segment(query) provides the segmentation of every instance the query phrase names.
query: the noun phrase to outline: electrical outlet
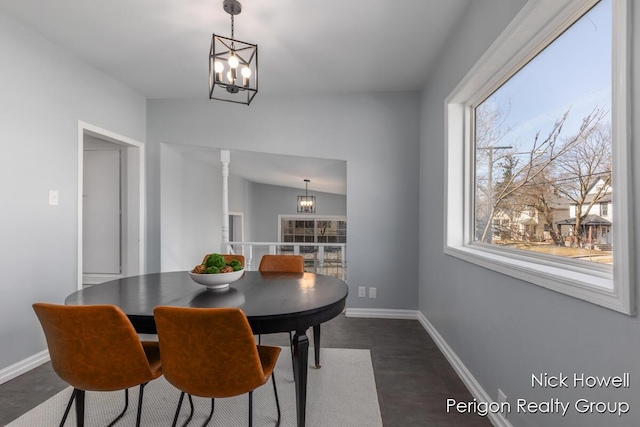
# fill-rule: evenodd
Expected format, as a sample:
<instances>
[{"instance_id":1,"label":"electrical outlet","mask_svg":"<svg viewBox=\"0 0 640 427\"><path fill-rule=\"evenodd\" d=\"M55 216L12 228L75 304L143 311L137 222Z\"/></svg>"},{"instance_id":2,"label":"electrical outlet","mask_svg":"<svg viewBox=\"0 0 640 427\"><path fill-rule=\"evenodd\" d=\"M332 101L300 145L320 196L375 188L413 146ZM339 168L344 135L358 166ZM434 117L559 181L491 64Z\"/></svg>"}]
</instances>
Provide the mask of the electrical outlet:
<instances>
[{"instance_id":1,"label":"electrical outlet","mask_svg":"<svg viewBox=\"0 0 640 427\"><path fill-rule=\"evenodd\" d=\"M362 286L361 285L358 289L358 297L366 297L366 287Z\"/></svg>"},{"instance_id":2,"label":"electrical outlet","mask_svg":"<svg viewBox=\"0 0 640 427\"><path fill-rule=\"evenodd\" d=\"M369 298L376 298L377 294L377 288L373 287L370 287L369 290Z\"/></svg>"}]
</instances>

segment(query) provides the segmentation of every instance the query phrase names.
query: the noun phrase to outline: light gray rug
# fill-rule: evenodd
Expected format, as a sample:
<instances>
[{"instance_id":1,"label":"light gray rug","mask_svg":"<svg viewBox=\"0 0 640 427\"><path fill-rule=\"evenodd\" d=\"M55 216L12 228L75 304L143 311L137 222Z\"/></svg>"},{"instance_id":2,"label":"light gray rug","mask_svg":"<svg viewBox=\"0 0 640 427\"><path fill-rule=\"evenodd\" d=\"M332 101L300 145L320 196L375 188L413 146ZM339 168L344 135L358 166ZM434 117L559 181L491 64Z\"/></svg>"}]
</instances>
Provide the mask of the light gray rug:
<instances>
[{"instance_id":1,"label":"light gray rug","mask_svg":"<svg viewBox=\"0 0 640 427\"><path fill-rule=\"evenodd\" d=\"M312 427L373 427L382 425L371 359L369 350L339 349L323 349L321 353L322 369L309 368L308 377L306 425ZM180 393L162 377L149 383L145 388L142 418L142 425L151 427L171 425ZM106 426L122 409L124 402L124 391L112 392L86 392L85 426ZM296 426L295 394L289 349L283 347L275 372L282 415L281 427ZM72 390L68 388L12 422L6 427L58 426ZM216 400L215 411L210 426L223 426L228 427L248 425L248 394L238 397ZM254 392L254 426L274 426L277 415L272 385L270 381ZM208 415L210 408L210 399L194 398L195 414L189 425L200 426ZM134 426L137 408L138 388L130 390L130 404L126 414L116 426ZM185 397L178 426L188 417L188 402ZM65 425L72 426L76 424L73 406ZM310 361L314 357L310 350Z\"/></svg>"}]
</instances>

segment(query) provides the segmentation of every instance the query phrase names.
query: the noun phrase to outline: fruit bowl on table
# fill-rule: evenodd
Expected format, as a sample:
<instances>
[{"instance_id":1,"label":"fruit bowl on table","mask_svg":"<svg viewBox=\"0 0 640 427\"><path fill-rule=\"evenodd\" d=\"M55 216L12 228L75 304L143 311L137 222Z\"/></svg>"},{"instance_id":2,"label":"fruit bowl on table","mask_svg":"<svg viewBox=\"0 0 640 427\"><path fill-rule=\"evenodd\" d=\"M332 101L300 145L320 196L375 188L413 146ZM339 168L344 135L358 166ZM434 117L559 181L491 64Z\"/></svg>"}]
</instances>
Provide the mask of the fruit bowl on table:
<instances>
[{"instance_id":1,"label":"fruit bowl on table","mask_svg":"<svg viewBox=\"0 0 640 427\"><path fill-rule=\"evenodd\" d=\"M193 280L197 283L205 286L209 289L223 289L229 287L230 283L237 281L244 273L244 269L240 270L226 273L208 274L200 274L194 273L190 271L189 274L192 280Z\"/></svg>"}]
</instances>

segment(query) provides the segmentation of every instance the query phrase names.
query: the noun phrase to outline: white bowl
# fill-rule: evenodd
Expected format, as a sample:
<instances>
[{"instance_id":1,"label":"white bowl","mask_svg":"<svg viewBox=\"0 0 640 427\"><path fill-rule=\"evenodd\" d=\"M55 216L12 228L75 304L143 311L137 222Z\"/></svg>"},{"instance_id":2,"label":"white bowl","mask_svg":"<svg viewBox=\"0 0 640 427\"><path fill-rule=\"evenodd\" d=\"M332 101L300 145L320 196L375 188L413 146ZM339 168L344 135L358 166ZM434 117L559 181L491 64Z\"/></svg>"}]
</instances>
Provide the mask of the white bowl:
<instances>
[{"instance_id":1,"label":"white bowl","mask_svg":"<svg viewBox=\"0 0 640 427\"><path fill-rule=\"evenodd\" d=\"M209 274L198 274L189 272L191 279L200 284L205 286L209 289L221 289L229 287L229 284L239 279L244 273L244 269L236 271L227 273Z\"/></svg>"}]
</instances>

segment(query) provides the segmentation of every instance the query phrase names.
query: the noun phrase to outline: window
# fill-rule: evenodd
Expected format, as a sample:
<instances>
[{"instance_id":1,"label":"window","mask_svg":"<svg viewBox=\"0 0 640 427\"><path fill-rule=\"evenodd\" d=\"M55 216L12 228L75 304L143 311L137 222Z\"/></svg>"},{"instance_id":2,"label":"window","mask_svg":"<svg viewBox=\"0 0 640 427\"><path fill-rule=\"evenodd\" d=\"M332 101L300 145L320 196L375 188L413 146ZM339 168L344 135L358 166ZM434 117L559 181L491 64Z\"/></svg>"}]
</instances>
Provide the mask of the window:
<instances>
[{"instance_id":1,"label":"window","mask_svg":"<svg viewBox=\"0 0 640 427\"><path fill-rule=\"evenodd\" d=\"M613 264L612 251L592 252L599 240L596 236L604 226L609 227L612 223L599 217L599 203L612 194L611 121L611 33L611 0L602 0L521 68L473 110L474 119L475 207L475 230L474 241L519 250L565 258L571 261ZM549 233L540 234L546 224Z\"/></svg>"},{"instance_id":2,"label":"window","mask_svg":"<svg viewBox=\"0 0 640 427\"><path fill-rule=\"evenodd\" d=\"M626 113L628 98L626 91L629 70L627 55L626 2L614 0L531 0L446 100L447 203L445 253L539 285L629 314L635 313L629 237L623 233L630 221L629 170L625 160L628 152ZM611 216L604 217L613 198L616 205Z\"/></svg>"},{"instance_id":3,"label":"window","mask_svg":"<svg viewBox=\"0 0 640 427\"><path fill-rule=\"evenodd\" d=\"M285 217L281 217L281 242L309 243L346 243L346 222L343 218L337 219L327 219L323 217L299 219L292 219Z\"/></svg>"},{"instance_id":4,"label":"window","mask_svg":"<svg viewBox=\"0 0 640 427\"><path fill-rule=\"evenodd\" d=\"M318 266L322 263L322 273L341 278L345 277L346 261L345 257L346 231L347 224L345 217L313 216L303 215L305 216L280 216L280 241L301 244L296 249L295 245L280 247L280 253L291 254L297 251L305 257L305 271L318 271Z\"/></svg>"}]
</instances>

